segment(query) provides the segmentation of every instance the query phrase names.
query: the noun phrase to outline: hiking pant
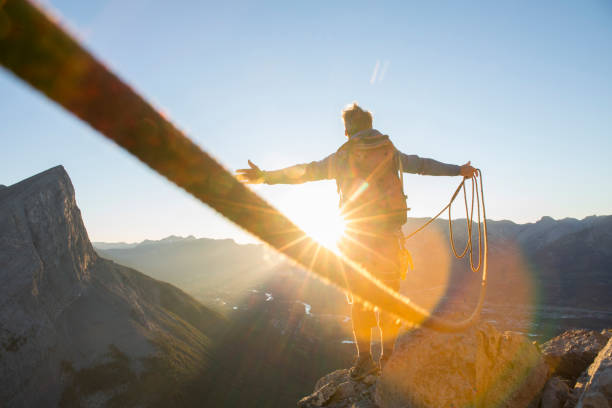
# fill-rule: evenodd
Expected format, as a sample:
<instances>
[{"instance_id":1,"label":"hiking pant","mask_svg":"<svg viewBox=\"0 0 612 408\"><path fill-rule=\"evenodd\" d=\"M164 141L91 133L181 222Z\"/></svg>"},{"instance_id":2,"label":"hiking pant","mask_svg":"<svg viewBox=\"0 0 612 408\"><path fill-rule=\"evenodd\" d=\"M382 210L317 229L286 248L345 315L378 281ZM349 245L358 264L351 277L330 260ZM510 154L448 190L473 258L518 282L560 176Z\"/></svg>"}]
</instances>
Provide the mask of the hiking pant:
<instances>
[{"instance_id":1,"label":"hiking pant","mask_svg":"<svg viewBox=\"0 0 612 408\"><path fill-rule=\"evenodd\" d=\"M400 254L399 235L394 232L360 234L351 231L339 244L339 248L344 255L362 266L376 278L395 291L399 291L400 285ZM369 352L371 336L371 328L378 326L381 331L384 353L392 351L399 327L394 316L384 311L375 312L371 309L365 308L363 304L357 301L353 301L351 307L351 317L358 353L365 353Z\"/></svg>"}]
</instances>

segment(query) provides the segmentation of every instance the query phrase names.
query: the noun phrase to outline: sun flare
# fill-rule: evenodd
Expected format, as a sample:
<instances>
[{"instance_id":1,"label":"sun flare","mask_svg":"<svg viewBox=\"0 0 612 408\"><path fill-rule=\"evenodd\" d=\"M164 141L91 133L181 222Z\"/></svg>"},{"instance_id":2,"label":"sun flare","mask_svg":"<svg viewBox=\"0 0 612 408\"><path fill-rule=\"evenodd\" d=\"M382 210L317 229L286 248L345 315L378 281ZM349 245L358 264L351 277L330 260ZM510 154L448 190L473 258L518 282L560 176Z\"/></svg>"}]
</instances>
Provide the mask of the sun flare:
<instances>
[{"instance_id":1,"label":"sun flare","mask_svg":"<svg viewBox=\"0 0 612 408\"><path fill-rule=\"evenodd\" d=\"M292 186L284 191L280 187L276 197L269 197L275 207L292 221L318 243L333 251L338 252L337 243L344 234L345 224L340 214L335 183L322 183L308 183L297 186Z\"/></svg>"},{"instance_id":2,"label":"sun flare","mask_svg":"<svg viewBox=\"0 0 612 408\"><path fill-rule=\"evenodd\" d=\"M296 210L294 214L288 216L305 232L316 241L329 249L336 251L338 242L344 233L345 225L338 211L333 212L331 211L321 212L306 208L300 210Z\"/></svg>"},{"instance_id":3,"label":"sun flare","mask_svg":"<svg viewBox=\"0 0 612 408\"><path fill-rule=\"evenodd\" d=\"M344 233L345 227L344 221L340 215L339 209L334 201L320 200L315 201L310 198L302 197L295 195L281 204L280 208L292 221L317 242L331 250L337 251L337 243Z\"/></svg>"},{"instance_id":4,"label":"sun flare","mask_svg":"<svg viewBox=\"0 0 612 408\"><path fill-rule=\"evenodd\" d=\"M295 220L296 224L302 229L317 242L331 250L337 250L337 244L344 232L345 224L339 214L311 214L309 213Z\"/></svg>"}]
</instances>

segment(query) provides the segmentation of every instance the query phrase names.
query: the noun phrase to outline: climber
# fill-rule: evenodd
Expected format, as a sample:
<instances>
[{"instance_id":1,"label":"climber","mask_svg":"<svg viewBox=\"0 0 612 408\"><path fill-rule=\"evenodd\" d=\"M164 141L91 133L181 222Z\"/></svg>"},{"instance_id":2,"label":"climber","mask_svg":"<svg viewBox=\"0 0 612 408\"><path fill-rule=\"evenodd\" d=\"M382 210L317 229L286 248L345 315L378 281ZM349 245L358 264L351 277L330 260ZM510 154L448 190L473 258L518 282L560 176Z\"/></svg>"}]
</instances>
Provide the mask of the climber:
<instances>
[{"instance_id":1,"label":"climber","mask_svg":"<svg viewBox=\"0 0 612 408\"><path fill-rule=\"evenodd\" d=\"M249 168L237 170L236 176L240 181L250 184L293 184L335 178L340 196L341 213L345 220L346 228L345 233L338 246L344 256L362 266L376 278L395 291L399 291L400 279L405 267L401 227L407 220L406 196L403 191L401 172L425 175L472 177L476 169L468 162L462 166L447 164L414 155L407 155L396 150L387 136L372 128L372 114L353 103L341 112L348 141L335 152L322 160L304 164L300 164L274 171L263 171L249 160ZM399 328L394 317L386 312L375 312L356 301L351 303L351 317L357 353L354 364L349 371L351 378L358 380L382 369L392 352ZM382 350L378 366L374 362L370 353L371 328L378 326L382 341Z\"/></svg>"}]
</instances>

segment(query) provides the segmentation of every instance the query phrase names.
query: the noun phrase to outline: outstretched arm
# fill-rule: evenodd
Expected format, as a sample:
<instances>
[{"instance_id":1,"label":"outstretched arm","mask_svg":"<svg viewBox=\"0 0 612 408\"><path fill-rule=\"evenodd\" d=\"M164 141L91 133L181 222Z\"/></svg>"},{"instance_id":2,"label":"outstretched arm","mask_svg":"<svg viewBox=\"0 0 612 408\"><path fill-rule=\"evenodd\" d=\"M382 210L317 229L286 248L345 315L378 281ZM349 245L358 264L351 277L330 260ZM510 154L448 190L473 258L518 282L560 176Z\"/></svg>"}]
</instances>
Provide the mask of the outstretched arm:
<instances>
[{"instance_id":1,"label":"outstretched arm","mask_svg":"<svg viewBox=\"0 0 612 408\"><path fill-rule=\"evenodd\" d=\"M300 184L306 182L327 179L331 179L335 177L334 170L332 163L334 155L332 154L324 159L305 164L300 164L277 170L271 171L266 171L262 170L249 160L248 161L250 168L236 170L236 177L241 181L248 184L258 184L262 183L269 184Z\"/></svg>"},{"instance_id":2,"label":"outstretched arm","mask_svg":"<svg viewBox=\"0 0 612 408\"><path fill-rule=\"evenodd\" d=\"M416 155L407 155L400 152L400 157L403 171L409 173L438 176L455 176L460 175L466 177L472 177L476 170L469 161L465 164L461 166L443 163L430 158L422 158Z\"/></svg>"}]
</instances>

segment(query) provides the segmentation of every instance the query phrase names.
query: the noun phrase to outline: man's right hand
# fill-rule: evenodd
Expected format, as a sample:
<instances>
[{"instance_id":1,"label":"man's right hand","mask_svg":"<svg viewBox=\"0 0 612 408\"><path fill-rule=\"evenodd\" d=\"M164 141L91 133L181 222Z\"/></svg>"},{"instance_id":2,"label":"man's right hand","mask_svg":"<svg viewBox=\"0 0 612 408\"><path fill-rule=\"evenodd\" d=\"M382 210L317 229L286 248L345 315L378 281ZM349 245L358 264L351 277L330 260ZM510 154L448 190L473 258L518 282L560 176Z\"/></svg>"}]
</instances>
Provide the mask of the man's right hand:
<instances>
[{"instance_id":1,"label":"man's right hand","mask_svg":"<svg viewBox=\"0 0 612 408\"><path fill-rule=\"evenodd\" d=\"M264 182L264 172L257 166L249 160L248 161L250 168L236 170L236 176L238 180L244 183L249 184L260 184Z\"/></svg>"}]
</instances>

